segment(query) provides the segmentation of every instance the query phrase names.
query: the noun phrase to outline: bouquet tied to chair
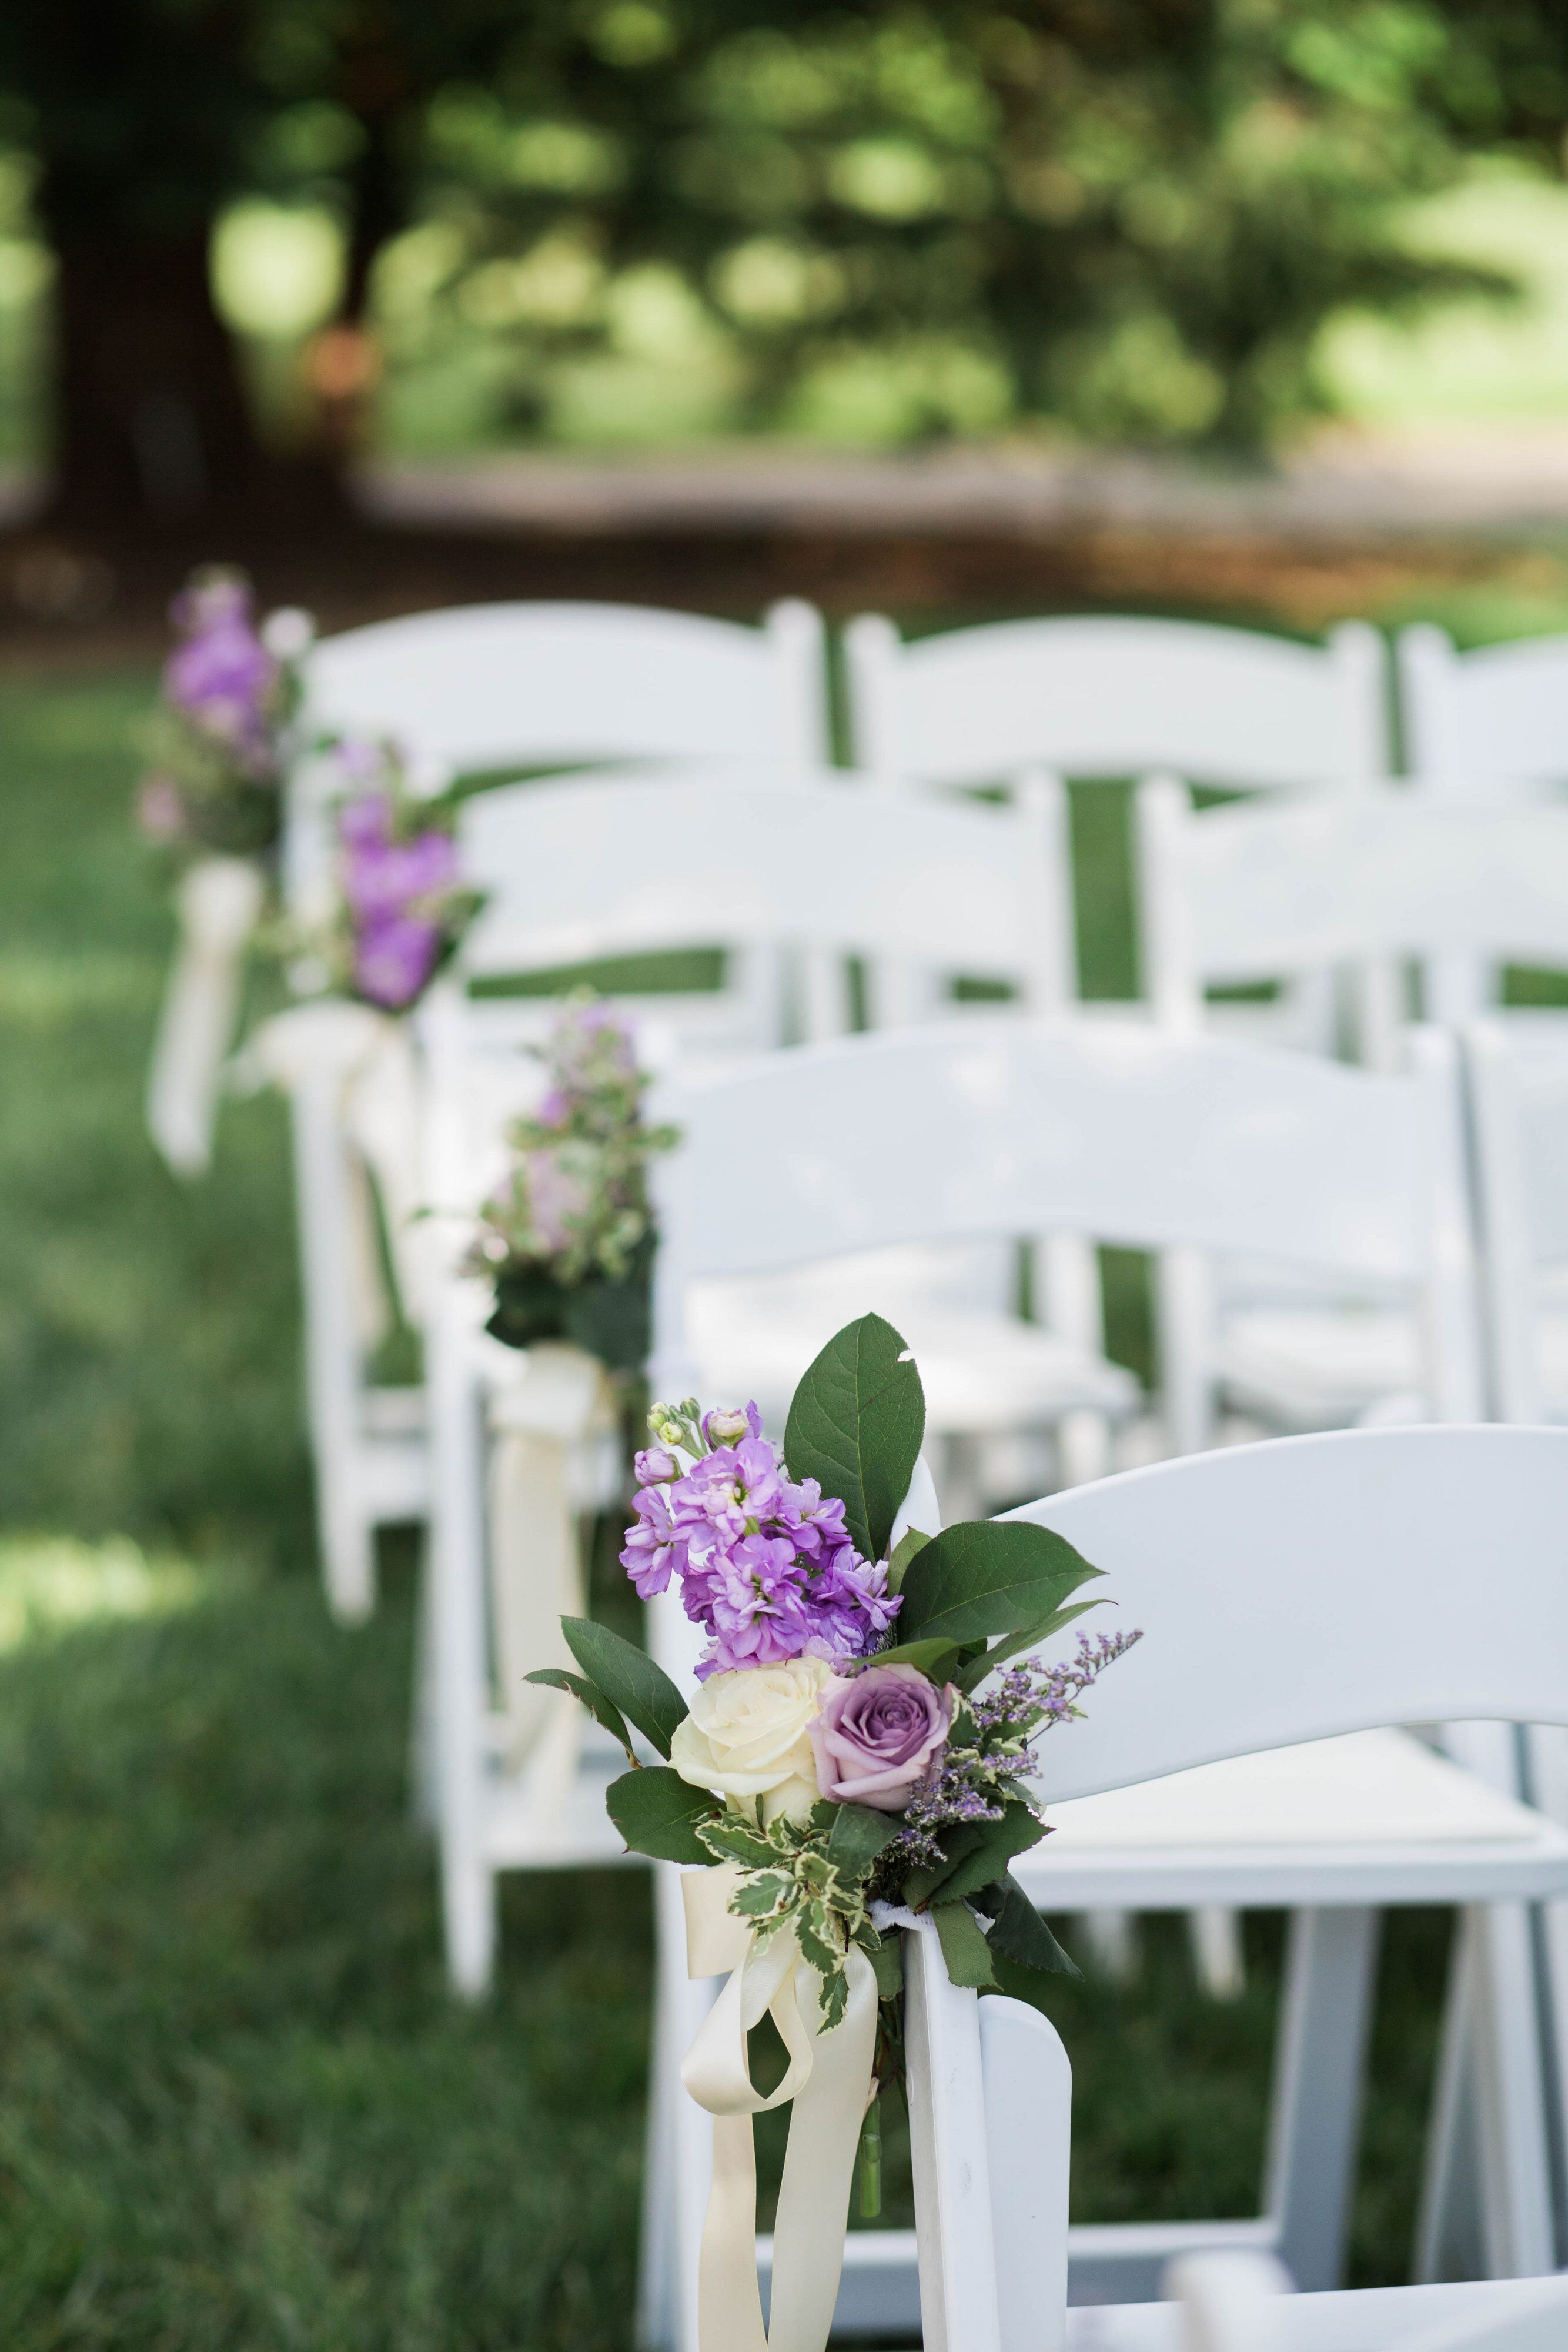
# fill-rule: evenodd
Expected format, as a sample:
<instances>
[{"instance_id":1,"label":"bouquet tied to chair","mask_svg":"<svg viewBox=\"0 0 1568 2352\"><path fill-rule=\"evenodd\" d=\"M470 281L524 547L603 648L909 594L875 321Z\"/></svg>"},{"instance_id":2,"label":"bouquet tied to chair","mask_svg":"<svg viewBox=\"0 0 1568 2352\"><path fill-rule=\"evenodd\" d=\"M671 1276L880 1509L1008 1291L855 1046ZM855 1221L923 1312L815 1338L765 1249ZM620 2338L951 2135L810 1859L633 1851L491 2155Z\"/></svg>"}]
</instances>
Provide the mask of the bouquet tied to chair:
<instances>
[{"instance_id":1,"label":"bouquet tied to chair","mask_svg":"<svg viewBox=\"0 0 1568 2352\"><path fill-rule=\"evenodd\" d=\"M703 2245L699 2296L701 2352L819 2352L831 2325L855 2157L862 2156L862 2211L878 2210L878 2095L902 2071L902 1927L935 1932L953 1982L1044 2005L1047 1977L1072 1967L1009 1866L1047 1833L1034 1783L1039 1734L1078 1713L1078 1696L1138 1635L1079 1636L1075 1657L1048 1665L1034 1652L1096 1602L1071 1597L1100 1573L1061 1537L1026 1522L984 1521L936 1529L935 1497L920 1460L925 1410L918 1371L897 1331L873 1314L840 1331L804 1374L789 1408L782 1454L766 1438L756 1406L701 1413L695 1401L653 1407L622 1564L644 1598L672 1587L707 1640L689 1700L643 1651L583 1618L562 1627L580 1673L546 1667L530 1678L572 1692L624 1747L630 1769L609 1788L607 1806L629 1849L659 1860L700 1866L683 1877L690 1974L728 1979L683 2063L685 2089L715 2116L715 2184ZM756 2271L753 2115L795 2101L775 2235L771 2331L764 2333ZM747 2035L770 2012L789 2060L782 2081L766 2095L750 2080ZM635 1733L662 1761L638 1757Z\"/></svg>"}]
</instances>

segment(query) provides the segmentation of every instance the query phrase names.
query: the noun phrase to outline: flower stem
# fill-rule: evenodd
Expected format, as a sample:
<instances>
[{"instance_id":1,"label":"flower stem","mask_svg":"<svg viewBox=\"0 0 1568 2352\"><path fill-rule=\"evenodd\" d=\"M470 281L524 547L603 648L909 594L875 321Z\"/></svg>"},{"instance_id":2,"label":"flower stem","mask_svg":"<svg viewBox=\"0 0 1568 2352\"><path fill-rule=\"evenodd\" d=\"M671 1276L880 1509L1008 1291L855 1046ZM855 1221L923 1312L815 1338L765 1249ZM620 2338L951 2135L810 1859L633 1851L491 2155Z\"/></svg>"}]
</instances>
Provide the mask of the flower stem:
<instances>
[{"instance_id":1,"label":"flower stem","mask_svg":"<svg viewBox=\"0 0 1568 2352\"><path fill-rule=\"evenodd\" d=\"M873 2220L880 2216L882 2210L882 2145L880 2121L880 2096L873 2098L862 2122L859 2147L860 2197L859 2211L862 2219Z\"/></svg>"}]
</instances>

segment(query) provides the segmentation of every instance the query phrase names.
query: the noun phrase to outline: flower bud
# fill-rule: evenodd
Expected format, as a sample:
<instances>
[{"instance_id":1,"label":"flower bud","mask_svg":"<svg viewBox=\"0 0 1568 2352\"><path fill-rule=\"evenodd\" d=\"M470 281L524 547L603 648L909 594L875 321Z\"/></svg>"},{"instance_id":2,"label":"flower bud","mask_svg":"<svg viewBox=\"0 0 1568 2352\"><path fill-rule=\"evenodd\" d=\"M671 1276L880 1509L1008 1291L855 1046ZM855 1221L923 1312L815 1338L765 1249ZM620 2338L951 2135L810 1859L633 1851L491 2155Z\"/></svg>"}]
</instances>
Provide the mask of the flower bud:
<instances>
[{"instance_id":1,"label":"flower bud","mask_svg":"<svg viewBox=\"0 0 1568 2352\"><path fill-rule=\"evenodd\" d=\"M705 1417L702 1425L704 1434L710 1446L716 1447L736 1444L747 1434L749 1425L746 1412L741 1408L714 1409Z\"/></svg>"},{"instance_id":2,"label":"flower bud","mask_svg":"<svg viewBox=\"0 0 1568 2352\"><path fill-rule=\"evenodd\" d=\"M681 1475L680 1465L675 1456L667 1447L660 1445L640 1451L634 1456L634 1475L640 1486L675 1482Z\"/></svg>"}]
</instances>

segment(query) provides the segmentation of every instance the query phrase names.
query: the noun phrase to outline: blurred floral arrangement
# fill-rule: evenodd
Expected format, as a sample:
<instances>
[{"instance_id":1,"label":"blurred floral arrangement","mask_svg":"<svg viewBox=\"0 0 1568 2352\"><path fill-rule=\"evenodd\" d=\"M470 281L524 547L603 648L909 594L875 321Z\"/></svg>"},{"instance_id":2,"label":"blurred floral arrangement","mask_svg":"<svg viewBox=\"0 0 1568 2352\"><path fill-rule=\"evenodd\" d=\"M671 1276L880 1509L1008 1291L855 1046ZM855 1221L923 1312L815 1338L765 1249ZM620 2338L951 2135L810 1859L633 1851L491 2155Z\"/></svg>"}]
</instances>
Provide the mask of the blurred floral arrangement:
<instances>
[{"instance_id":1,"label":"blurred floral arrangement","mask_svg":"<svg viewBox=\"0 0 1568 2352\"><path fill-rule=\"evenodd\" d=\"M462 884L450 802L419 795L411 789L406 762L394 743L350 738L334 742L326 755L336 763L342 785L335 804L337 899L333 915L324 930L304 938L285 933L284 950L300 958L296 977L392 1013L407 1012L420 998L455 949L481 903L481 896Z\"/></svg>"},{"instance_id":2,"label":"blurred floral arrangement","mask_svg":"<svg viewBox=\"0 0 1568 2352\"><path fill-rule=\"evenodd\" d=\"M287 733L300 703L298 664L313 639L313 623L302 610L282 608L256 625L251 584L242 571L211 565L194 572L170 610L179 642L163 668L160 705L143 730L147 764L137 789L136 816L143 835L184 861L204 855L251 857L269 851L280 835Z\"/></svg>"},{"instance_id":3,"label":"blurred floral arrangement","mask_svg":"<svg viewBox=\"0 0 1568 2352\"><path fill-rule=\"evenodd\" d=\"M679 1139L674 1128L649 1125L643 1113L649 1075L639 1066L631 1034L611 1009L584 992L568 1002L548 1040L534 1050L545 1063L549 1083L535 1111L513 1123L507 1139L516 1158L507 1181L486 1202L468 1267L494 1282L497 1305L486 1328L507 1345L522 1348L546 1339L570 1339L616 1372L640 1369L649 1347L651 1270L656 1238L647 1185L648 1162Z\"/></svg>"}]
</instances>

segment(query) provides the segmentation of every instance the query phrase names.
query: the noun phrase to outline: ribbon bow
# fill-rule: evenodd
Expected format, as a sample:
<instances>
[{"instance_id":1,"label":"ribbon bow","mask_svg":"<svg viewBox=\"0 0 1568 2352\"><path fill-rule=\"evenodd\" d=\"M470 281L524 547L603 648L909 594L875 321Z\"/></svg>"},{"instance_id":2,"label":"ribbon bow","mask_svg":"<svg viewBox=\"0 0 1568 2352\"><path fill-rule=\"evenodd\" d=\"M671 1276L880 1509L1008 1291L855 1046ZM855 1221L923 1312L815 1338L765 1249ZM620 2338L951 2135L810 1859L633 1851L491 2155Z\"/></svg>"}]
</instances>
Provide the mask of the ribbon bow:
<instances>
[{"instance_id":1,"label":"ribbon bow","mask_svg":"<svg viewBox=\"0 0 1568 2352\"><path fill-rule=\"evenodd\" d=\"M180 933L162 1010L149 1077L146 1118L152 1141L171 1169L183 1177L201 1175L210 1164L221 1069L235 1026L245 952L260 914L266 885L256 865L239 858L210 856L192 865L180 884L176 901Z\"/></svg>"},{"instance_id":2,"label":"ribbon bow","mask_svg":"<svg viewBox=\"0 0 1568 2352\"><path fill-rule=\"evenodd\" d=\"M853 1945L847 1955L848 2003L840 2023L823 2030L818 1974L802 1957L793 1927L779 1928L759 1950L754 1931L727 1909L740 1871L729 1864L686 1872L683 1878L690 1975L696 1979L727 1971L727 1980L682 2063L682 2079L687 2093L715 2117L713 2182L702 2238L698 2293L698 2352L824 2352L841 2273L844 2231L859 2135L872 2088L878 1999L874 1972L865 1954ZM794 2100L774 2236L770 2326L764 2329L756 2260L756 2179L752 2117ZM770 2011L789 2055L787 2074L771 2095L758 2094L750 2081L746 2036Z\"/></svg>"}]
</instances>

